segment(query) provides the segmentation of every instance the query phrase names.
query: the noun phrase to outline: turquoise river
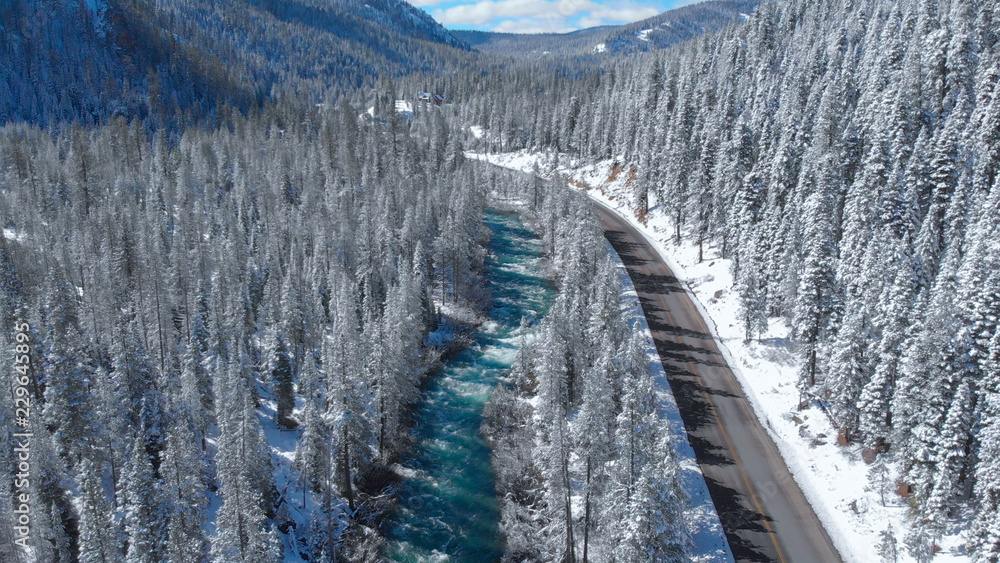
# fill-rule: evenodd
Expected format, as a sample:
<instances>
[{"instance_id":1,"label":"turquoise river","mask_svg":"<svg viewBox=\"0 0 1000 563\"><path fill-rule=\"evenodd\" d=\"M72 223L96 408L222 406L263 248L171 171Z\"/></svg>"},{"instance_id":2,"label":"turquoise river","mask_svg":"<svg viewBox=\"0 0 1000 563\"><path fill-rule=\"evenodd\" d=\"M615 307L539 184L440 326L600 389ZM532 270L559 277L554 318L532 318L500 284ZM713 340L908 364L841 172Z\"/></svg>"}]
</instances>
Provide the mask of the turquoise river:
<instances>
[{"instance_id":1,"label":"turquoise river","mask_svg":"<svg viewBox=\"0 0 1000 563\"><path fill-rule=\"evenodd\" d=\"M479 432L482 410L499 378L505 374L516 357L522 316L532 323L546 312L553 293L545 276L545 260L541 254L541 243L517 215L489 211L484 219L493 232L486 267L486 279L493 298L488 321L478 328L475 344L453 357L432 376L422 390L422 399L414 414L413 424L414 448L400 461L406 476L401 486L398 508L385 525L389 541L384 553L389 560L405 562L431 561L490 562L499 560L504 550L498 527L499 514L489 451Z\"/></svg>"}]
</instances>

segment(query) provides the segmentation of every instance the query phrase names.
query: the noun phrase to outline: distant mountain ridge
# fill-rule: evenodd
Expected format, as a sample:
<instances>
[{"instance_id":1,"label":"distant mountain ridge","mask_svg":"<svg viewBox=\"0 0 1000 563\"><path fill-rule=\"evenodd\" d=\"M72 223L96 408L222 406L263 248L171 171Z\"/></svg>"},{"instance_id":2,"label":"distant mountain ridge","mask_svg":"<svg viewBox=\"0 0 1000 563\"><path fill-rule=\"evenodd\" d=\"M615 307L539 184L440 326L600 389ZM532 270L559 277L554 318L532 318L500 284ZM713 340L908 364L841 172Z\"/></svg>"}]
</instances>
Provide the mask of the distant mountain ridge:
<instances>
[{"instance_id":1,"label":"distant mountain ridge","mask_svg":"<svg viewBox=\"0 0 1000 563\"><path fill-rule=\"evenodd\" d=\"M744 21L757 7L759 0L711 0L668 11L648 19L616 27L605 39L606 53L626 53L666 48L709 32L715 31L730 23Z\"/></svg>"},{"instance_id":2,"label":"distant mountain ridge","mask_svg":"<svg viewBox=\"0 0 1000 563\"><path fill-rule=\"evenodd\" d=\"M760 0L710 0L667 11L642 21L616 26L606 26L591 28L563 34L524 34L455 30L450 32L481 52L524 58L605 56L626 54L664 48L719 29L730 23L742 21L756 9Z\"/></svg>"},{"instance_id":3,"label":"distant mountain ridge","mask_svg":"<svg viewBox=\"0 0 1000 563\"><path fill-rule=\"evenodd\" d=\"M559 34L554 33L534 34L501 33L472 30L453 30L452 34L463 40L474 49L487 53L520 58L542 58L553 54L557 56L591 54L595 46L603 41L606 36L614 30L616 26L603 26Z\"/></svg>"}]
</instances>

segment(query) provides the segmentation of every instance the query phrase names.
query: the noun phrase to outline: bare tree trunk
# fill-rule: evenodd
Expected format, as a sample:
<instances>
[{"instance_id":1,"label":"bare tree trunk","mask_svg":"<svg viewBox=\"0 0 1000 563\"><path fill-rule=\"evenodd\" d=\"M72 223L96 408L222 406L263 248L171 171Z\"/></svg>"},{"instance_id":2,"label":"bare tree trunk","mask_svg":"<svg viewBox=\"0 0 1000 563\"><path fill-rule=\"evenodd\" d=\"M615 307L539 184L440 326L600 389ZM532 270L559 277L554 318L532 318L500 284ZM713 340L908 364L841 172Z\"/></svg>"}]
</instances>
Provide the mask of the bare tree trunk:
<instances>
[{"instance_id":1,"label":"bare tree trunk","mask_svg":"<svg viewBox=\"0 0 1000 563\"><path fill-rule=\"evenodd\" d=\"M343 466L345 486L345 493L348 499L349 507L352 512L355 510L355 504L352 483L350 465L350 460L347 425L344 425L343 430L343 441L344 445L343 450Z\"/></svg>"},{"instance_id":2,"label":"bare tree trunk","mask_svg":"<svg viewBox=\"0 0 1000 563\"><path fill-rule=\"evenodd\" d=\"M682 218L681 211L679 207L676 213L675 230L675 244L680 246L681 240L681 220Z\"/></svg>"},{"instance_id":3,"label":"bare tree trunk","mask_svg":"<svg viewBox=\"0 0 1000 563\"><path fill-rule=\"evenodd\" d=\"M166 349L163 334L163 327L161 315L161 305L159 287L158 276L154 273L153 277L154 281L155 304L156 308L157 330L159 345L159 360L161 378L165 371L165 361Z\"/></svg>"},{"instance_id":4,"label":"bare tree trunk","mask_svg":"<svg viewBox=\"0 0 1000 563\"><path fill-rule=\"evenodd\" d=\"M385 392L384 381L383 381L379 400L380 404L379 410L380 410L379 448L379 458L384 459L385 426L386 425L385 404Z\"/></svg>"},{"instance_id":5,"label":"bare tree trunk","mask_svg":"<svg viewBox=\"0 0 1000 563\"><path fill-rule=\"evenodd\" d=\"M564 454L563 459L563 476L565 483L565 514L566 536L566 555L564 559L566 563L575 563L575 552L572 522L571 495L568 468L568 460Z\"/></svg>"},{"instance_id":6,"label":"bare tree trunk","mask_svg":"<svg viewBox=\"0 0 1000 563\"><path fill-rule=\"evenodd\" d=\"M814 387L816 383L815 378L816 369L817 355L814 342L813 348L810 352L809 370L810 380L810 386Z\"/></svg>"},{"instance_id":7,"label":"bare tree trunk","mask_svg":"<svg viewBox=\"0 0 1000 563\"><path fill-rule=\"evenodd\" d=\"M589 529L591 511L590 502L591 460L592 457L588 456L587 461L586 484L585 504L584 527L583 554L583 563L588 563Z\"/></svg>"}]
</instances>

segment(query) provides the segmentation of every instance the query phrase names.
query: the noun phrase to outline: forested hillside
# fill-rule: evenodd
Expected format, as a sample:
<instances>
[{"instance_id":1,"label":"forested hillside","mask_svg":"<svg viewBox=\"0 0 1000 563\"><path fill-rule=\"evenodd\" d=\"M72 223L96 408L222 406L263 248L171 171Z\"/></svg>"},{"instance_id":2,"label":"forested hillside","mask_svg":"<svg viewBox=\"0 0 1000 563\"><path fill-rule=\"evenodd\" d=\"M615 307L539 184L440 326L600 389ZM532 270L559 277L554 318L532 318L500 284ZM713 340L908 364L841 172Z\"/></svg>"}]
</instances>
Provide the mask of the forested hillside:
<instances>
[{"instance_id":1,"label":"forested hillside","mask_svg":"<svg viewBox=\"0 0 1000 563\"><path fill-rule=\"evenodd\" d=\"M745 21L759 4L758 0L708 0L673 9L648 19L620 26L612 30L604 41L604 52L615 54L628 54L668 48L676 44L690 40L705 34L718 31L725 27Z\"/></svg>"},{"instance_id":2,"label":"forested hillside","mask_svg":"<svg viewBox=\"0 0 1000 563\"><path fill-rule=\"evenodd\" d=\"M23 121L51 126L61 122L102 123L114 115L140 118L147 128L179 126L211 120L231 106L244 111L282 95L306 96L316 102L327 102L375 85L377 79L460 67L472 57L466 46L423 12L400 0L384 0L379 2L298 0L292 1L249 0L221 3L204 0L157 2L150 0L21 0L0 4L0 56L5 62L0 67L0 123Z\"/></svg>"},{"instance_id":3,"label":"forested hillside","mask_svg":"<svg viewBox=\"0 0 1000 563\"><path fill-rule=\"evenodd\" d=\"M527 59L542 59L569 56L586 56L594 54L595 47L602 42L610 28L606 26L579 30L567 33L553 33L525 34L467 30L457 30L452 33L466 42L474 49L486 53L491 53L503 56Z\"/></svg>"},{"instance_id":4,"label":"forested hillside","mask_svg":"<svg viewBox=\"0 0 1000 563\"><path fill-rule=\"evenodd\" d=\"M31 369L31 553L15 547L9 501L1 509L3 561L274 561L283 558L360 558L377 536L368 527L386 467L405 446L405 409L416 397L419 380L436 359L423 338L435 329L453 331L437 307L480 309L487 298L480 281L484 241L482 180L431 133L419 140L401 132L399 120L358 122L354 109L301 113L269 111L252 119L237 118L220 131L187 130L176 146L167 145L159 133L150 147L138 123L115 119L106 127L54 135L26 125L8 125L0 135L5 235L0 241L5 323L30 322L33 365ZM290 450L275 456L267 440L301 426L303 431ZM0 456L12 467L11 435L4 431ZM13 405L4 400L0 416L5 428L13 428ZM4 471L0 487L12 491L13 475Z\"/></svg>"},{"instance_id":5,"label":"forested hillside","mask_svg":"<svg viewBox=\"0 0 1000 563\"><path fill-rule=\"evenodd\" d=\"M583 81L542 79L526 71L514 80L492 84L474 121L484 127L483 148L553 150L596 160L613 159L635 168L634 208L642 215L652 204L674 216L677 230L720 246L732 261L747 339L756 337L775 316L791 322L802 363L799 384L802 404L826 407L846 443L863 444L865 456L885 455L898 464L900 484L913 510L905 549L920 561L932 558L938 538L961 527L969 513L968 551L982 561L1000 558L998 457L1000 445L1000 243L1000 103L997 5L974 0L879 2L794 0L764 2L747 23L593 75ZM519 94L509 89L524 84L540 93L530 105L507 104Z\"/></svg>"}]
</instances>

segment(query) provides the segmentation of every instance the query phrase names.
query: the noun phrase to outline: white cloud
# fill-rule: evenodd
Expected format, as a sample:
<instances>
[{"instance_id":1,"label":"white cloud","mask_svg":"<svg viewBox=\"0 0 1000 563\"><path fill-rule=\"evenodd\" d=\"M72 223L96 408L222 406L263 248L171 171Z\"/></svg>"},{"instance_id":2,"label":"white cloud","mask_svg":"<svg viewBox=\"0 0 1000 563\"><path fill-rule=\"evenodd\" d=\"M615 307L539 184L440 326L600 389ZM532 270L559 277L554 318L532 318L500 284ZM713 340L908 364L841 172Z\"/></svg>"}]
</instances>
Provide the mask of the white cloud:
<instances>
[{"instance_id":1,"label":"white cloud","mask_svg":"<svg viewBox=\"0 0 1000 563\"><path fill-rule=\"evenodd\" d=\"M661 10L659 2L651 6L647 0L612 0L608 3L598 0L481 0L453 5L454 0L409 0L418 5L432 6L448 2L445 6L432 10L432 16L446 26L474 27L503 32L534 33L553 32L564 32L582 28L641 20L658 14Z\"/></svg>"},{"instance_id":2,"label":"white cloud","mask_svg":"<svg viewBox=\"0 0 1000 563\"><path fill-rule=\"evenodd\" d=\"M541 0L482 0L473 4L460 5L441 10L436 10L433 15L441 23L447 25L481 25L487 22L503 18L518 18L529 17L539 19L555 19L569 17L597 6L590 0L557 0L553 1Z\"/></svg>"},{"instance_id":3,"label":"white cloud","mask_svg":"<svg viewBox=\"0 0 1000 563\"><path fill-rule=\"evenodd\" d=\"M617 7L602 7L595 9L590 12L589 17L602 20L608 22L632 22L650 18L662 12L658 9L654 7L633 6Z\"/></svg>"},{"instance_id":4,"label":"white cloud","mask_svg":"<svg viewBox=\"0 0 1000 563\"><path fill-rule=\"evenodd\" d=\"M552 19L544 20L538 20L531 18L525 18L523 19L502 21L493 28L492 31L504 33L518 33L527 34L550 33L564 33L575 30L574 28L566 25L565 21Z\"/></svg>"},{"instance_id":5,"label":"white cloud","mask_svg":"<svg viewBox=\"0 0 1000 563\"><path fill-rule=\"evenodd\" d=\"M559 14L563 17L569 17L581 12L595 8L599 5L590 0L557 0L556 4L556 8Z\"/></svg>"},{"instance_id":6,"label":"white cloud","mask_svg":"<svg viewBox=\"0 0 1000 563\"><path fill-rule=\"evenodd\" d=\"M580 29L584 29L589 28L602 26L607 25L611 23L600 18L593 17L589 15L585 15L578 20L577 23Z\"/></svg>"}]
</instances>

